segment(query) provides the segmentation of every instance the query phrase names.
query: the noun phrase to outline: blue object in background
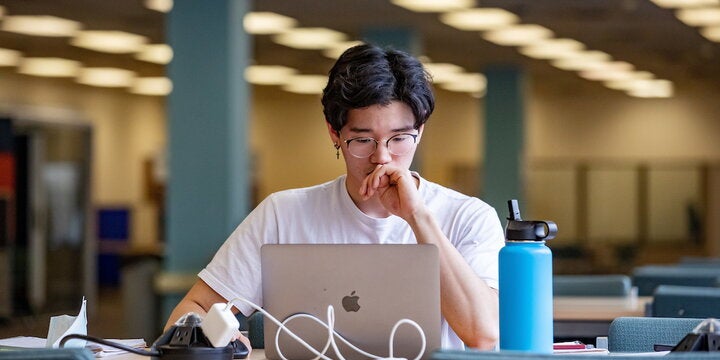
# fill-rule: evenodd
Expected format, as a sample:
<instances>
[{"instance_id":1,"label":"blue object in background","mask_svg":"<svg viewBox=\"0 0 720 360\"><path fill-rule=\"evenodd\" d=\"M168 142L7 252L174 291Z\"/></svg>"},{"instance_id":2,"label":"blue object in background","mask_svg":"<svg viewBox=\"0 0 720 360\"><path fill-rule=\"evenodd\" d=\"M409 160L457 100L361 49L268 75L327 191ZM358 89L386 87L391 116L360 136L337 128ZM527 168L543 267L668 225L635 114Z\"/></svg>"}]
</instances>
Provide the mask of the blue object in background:
<instances>
[{"instance_id":1,"label":"blue object in background","mask_svg":"<svg viewBox=\"0 0 720 360\"><path fill-rule=\"evenodd\" d=\"M548 221L522 221L516 199L509 202L510 215L506 229L506 243L499 253L499 270L500 350L506 350L553 354L553 309L552 254L544 241L554 238L557 230L555 223Z\"/></svg>"},{"instance_id":2,"label":"blue object in background","mask_svg":"<svg viewBox=\"0 0 720 360\"><path fill-rule=\"evenodd\" d=\"M127 246L129 238L130 212L129 208L117 207L111 208L102 208L97 210L97 228L98 250L98 282L100 286L106 286L115 287L120 284L120 278L121 258L122 252Z\"/></svg>"}]
</instances>

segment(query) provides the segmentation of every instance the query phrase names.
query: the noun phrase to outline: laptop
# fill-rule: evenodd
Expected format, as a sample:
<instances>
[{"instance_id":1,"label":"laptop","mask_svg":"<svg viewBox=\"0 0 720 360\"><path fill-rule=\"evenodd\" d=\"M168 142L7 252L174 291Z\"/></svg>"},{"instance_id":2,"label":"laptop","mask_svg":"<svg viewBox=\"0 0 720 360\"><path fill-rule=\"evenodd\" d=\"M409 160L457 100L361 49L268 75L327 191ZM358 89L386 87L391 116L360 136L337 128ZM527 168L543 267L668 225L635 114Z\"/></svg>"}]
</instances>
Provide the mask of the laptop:
<instances>
[{"instance_id":1,"label":"laptop","mask_svg":"<svg viewBox=\"0 0 720 360\"><path fill-rule=\"evenodd\" d=\"M433 245L410 245L288 244L284 245L264 245L261 249L261 259L264 309L282 322L291 315L299 313L312 314L327 324L327 305L334 306L335 330L356 347L380 357L389 357L389 340L393 326L402 319L410 319L419 324L426 336L426 348L422 358L428 359L433 350L440 348L440 294L438 249ZM415 327L405 324L398 327L394 342L393 357L415 359L422 349L421 336ZM289 321L285 326L321 352L328 339L328 330L311 319L298 318ZM286 333L281 331L277 345L287 359L311 359L316 357ZM268 319L264 319L265 356L269 359L279 359L278 349L275 345L277 326ZM336 338L340 353L347 359L369 359L365 355L358 353ZM325 354L334 359L338 358L331 346Z\"/></svg>"}]
</instances>

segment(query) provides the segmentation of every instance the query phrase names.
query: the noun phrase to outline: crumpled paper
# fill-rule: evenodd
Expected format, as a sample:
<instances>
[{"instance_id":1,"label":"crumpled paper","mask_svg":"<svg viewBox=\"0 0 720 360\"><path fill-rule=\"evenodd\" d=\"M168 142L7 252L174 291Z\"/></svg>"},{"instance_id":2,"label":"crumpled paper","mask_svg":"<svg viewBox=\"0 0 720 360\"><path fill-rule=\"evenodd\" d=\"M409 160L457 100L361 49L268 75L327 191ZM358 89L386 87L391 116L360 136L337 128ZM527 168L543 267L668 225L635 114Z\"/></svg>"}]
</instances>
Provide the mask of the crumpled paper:
<instances>
[{"instance_id":1,"label":"crumpled paper","mask_svg":"<svg viewBox=\"0 0 720 360\"><path fill-rule=\"evenodd\" d=\"M64 315L54 316L50 318L50 323L46 343L46 348L58 348L62 339L69 334L74 334L87 335L87 324L86 303L86 299L83 297L81 308L77 316ZM64 347L85 347L87 341L79 339L69 339L64 345Z\"/></svg>"}]
</instances>

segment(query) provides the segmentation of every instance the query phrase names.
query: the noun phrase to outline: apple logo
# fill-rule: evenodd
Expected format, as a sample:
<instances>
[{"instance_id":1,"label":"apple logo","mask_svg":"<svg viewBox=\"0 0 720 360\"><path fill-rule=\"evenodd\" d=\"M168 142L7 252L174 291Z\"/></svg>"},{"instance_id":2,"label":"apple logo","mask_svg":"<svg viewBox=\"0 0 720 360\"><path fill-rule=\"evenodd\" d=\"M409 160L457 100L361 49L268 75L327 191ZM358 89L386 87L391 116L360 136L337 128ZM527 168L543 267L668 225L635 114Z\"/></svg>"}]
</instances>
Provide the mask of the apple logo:
<instances>
[{"instance_id":1,"label":"apple logo","mask_svg":"<svg viewBox=\"0 0 720 360\"><path fill-rule=\"evenodd\" d=\"M359 311L360 307L359 303L358 305L359 296L355 295L356 291L351 291L353 292L349 295L345 296L342 298L342 305L346 312L355 312Z\"/></svg>"}]
</instances>

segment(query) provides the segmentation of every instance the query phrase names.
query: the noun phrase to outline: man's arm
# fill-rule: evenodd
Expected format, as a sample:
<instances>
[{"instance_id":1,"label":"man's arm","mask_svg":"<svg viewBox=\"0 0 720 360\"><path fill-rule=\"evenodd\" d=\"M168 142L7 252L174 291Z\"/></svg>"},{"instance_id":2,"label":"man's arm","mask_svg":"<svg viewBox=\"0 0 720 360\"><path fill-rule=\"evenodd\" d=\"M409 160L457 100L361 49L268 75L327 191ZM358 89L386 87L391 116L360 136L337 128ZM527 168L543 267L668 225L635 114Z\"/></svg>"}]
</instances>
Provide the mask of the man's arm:
<instances>
[{"instance_id":1,"label":"man's arm","mask_svg":"<svg viewBox=\"0 0 720 360\"><path fill-rule=\"evenodd\" d=\"M449 324L466 346L481 349L491 349L495 347L499 337L498 318L498 293L477 276L454 246L450 242L439 227L433 215L426 211L417 213L408 221L419 243L434 244L439 248L440 264L441 306L442 312Z\"/></svg>"},{"instance_id":2,"label":"man's arm","mask_svg":"<svg viewBox=\"0 0 720 360\"><path fill-rule=\"evenodd\" d=\"M408 222L414 233L418 243L433 244L438 247L440 259L441 310L448 323L463 342L470 347L482 349L492 349L497 343L499 336L499 316L498 293L480 279L442 231L434 216L424 203L417 189L416 181L408 170L386 165L378 166L374 171L365 178L358 192L365 200L377 195L383 206L393 214L399 216Z\"/></svg>"},{"instance_id":3,"label":"man's arm","mask_svg":"<svg viewBox=\"0 0 720 360\"><path fill-rule=\"evenodd\" d=\"M216 303L225 303L229 300L225 299L199 278L196 282L172 312L165 326L164 330L169 329L182 316L189 312L194 312L202 316L206 315L212 305ZM251 351L250 340L241 335L238 330L237 336L246 346ZM237 309L233 307L233 312L237 314Z\"/></svg>"}]
</instances>

